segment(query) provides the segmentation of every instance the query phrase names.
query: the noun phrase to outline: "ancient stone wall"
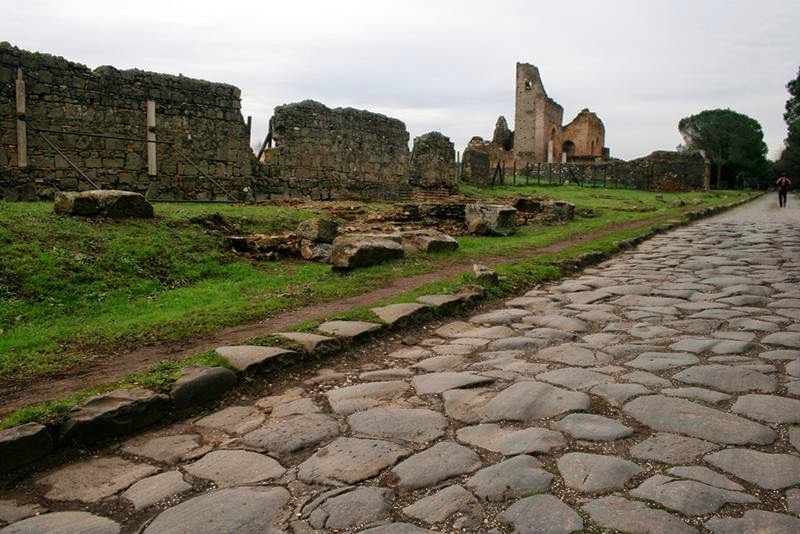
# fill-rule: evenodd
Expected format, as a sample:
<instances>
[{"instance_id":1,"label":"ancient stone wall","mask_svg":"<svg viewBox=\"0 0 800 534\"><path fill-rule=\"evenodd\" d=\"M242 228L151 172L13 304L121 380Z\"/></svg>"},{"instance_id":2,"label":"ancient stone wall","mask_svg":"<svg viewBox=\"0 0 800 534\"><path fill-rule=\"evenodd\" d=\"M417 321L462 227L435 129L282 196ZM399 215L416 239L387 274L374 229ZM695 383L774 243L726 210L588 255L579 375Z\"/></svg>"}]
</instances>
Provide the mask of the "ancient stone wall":
<instances>
[{"instance_id":1,"label":"ancient stone wall","mask_svg":"<svg viewBox=\"0 0 800 534\"><path fill-rule=\"evenodd\" d=\"M455 157L454 145L449 138L438 132L430 132L414 139L414 143L411 156L409 183L413 186L429 189L438 188L455 189L454 171Z\"/></svg>"},{"instance_id":2,"label":"ancient stone wall","mask_svg":"<svg viewBox=\"0 0 800 534\"><path fill-rule=\"evenodd\" d=\"M47 132L43 133L100 187L148 193L150 198L179 199L229 199L223 188L238 196L250 185L253 157L249 144L249 132L241 114L239 89L229 85L136 70L118 70L112 67L100 67L94 70L55 56L24 51L0 42L0 198L38 197L49 198L54 192L93 189L33 129L37 128L59 132L78 132L104 134L103 138ZM28 127L28 168L17 168L15 82L19 67L25 80ZM175 144L157 144L158 173L153 178L147 174L146 137L146 100L156 101L156 139ZM187 161L181 152L195 163Z\"/></svg>"},{"instance_id":3,"label":"ancient stone wall","mask_svg":"<svg viewBox=\"0 0 800 534\"><path fill-rule=\"evenodd\" d=\"M308 100L276 107L273 119L273 136L276 146L265 155L266 167L259 170L256 189L260 191L269 190L273 196L305 196L322 199L335 198L396 199L408 184L409 164L408 133L402 121L374 113L350 108L329 108L318 102Z\"/></svg>"}]
</instances>

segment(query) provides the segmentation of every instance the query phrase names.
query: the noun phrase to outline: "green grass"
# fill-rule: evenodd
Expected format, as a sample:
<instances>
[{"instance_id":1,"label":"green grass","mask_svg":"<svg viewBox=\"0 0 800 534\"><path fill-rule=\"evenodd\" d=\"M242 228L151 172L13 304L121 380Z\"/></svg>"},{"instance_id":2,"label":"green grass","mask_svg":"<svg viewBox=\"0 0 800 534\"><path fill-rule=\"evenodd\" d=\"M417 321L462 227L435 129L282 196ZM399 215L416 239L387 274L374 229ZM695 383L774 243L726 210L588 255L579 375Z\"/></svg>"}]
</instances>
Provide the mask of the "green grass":
<instances>
[{"instance_id":1,"label":"green grass","mask_svg":"<svg viewBox=\"0 0 800 534\"><path fill-rule=\"evenodd\" d=\"M296 261L254 262L225 250L223 243L224 232L191 221L197 217L218 213L242 231L267 233L295 228L300 221L315 215L315 211L288 207L191 204L156 204L157 219L141 221L95 221L54 215L50 203L0 203L0 380L43 375L83 363L107 350L181 339L192 334L238 324L285 310L360 294L386 285L390 280L433 271L455 261L476 261L489 256L513 257L531 248L545 246L615 224L664 216L679 216L680 210L667 206L672 197L692 198L701 194L664 194L665 202L655 200L655 194L639 191L582 189L572 186L540 188L494 188L481 194L539 194L538 189L596 211L593 218L579 218L565 226L523 227L513 236L502 238L459 237L460 250L436 255L411 255L402 260L345 274L333 273L328 265ZM631 202L657 207L656 211L644 212L613 211L607 208L624 206ZM451 282L436 284L396 299L412 299L425 292L439 292L451 286ZM354 311L335 317L377 320L369 310ZM702 196L706 205L733 200L734 192L724 196ZM371 209L386 210L386 205L367 206Z\"/></svg>"}]
</instances>

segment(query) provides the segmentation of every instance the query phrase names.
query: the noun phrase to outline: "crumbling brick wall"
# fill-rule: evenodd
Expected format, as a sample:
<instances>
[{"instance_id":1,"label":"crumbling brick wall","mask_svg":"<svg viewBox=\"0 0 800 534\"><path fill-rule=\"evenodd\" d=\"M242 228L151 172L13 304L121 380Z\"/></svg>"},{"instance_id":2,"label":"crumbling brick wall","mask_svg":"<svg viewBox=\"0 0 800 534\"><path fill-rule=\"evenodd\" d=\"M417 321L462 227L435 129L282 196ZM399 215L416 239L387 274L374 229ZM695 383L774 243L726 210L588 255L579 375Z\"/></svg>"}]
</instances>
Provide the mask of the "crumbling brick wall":
<instances>
[{"instance_id":1,"label":"crumbling brick wall","mask_svg":"<svg viewBox=\"0 0 800 534\"><path fill-rule=\"evenodd\" d=\"M251 182L253 156L249 144L249 132L241 114L239 89L230 85L135 70L118 70L112 67L100 67L94 70L59 57L25 51L0 42L0 198L50 198L55 192L92 189L32 128L60 131L97 133L126 139L100 138L52 133L44 134L96 183L103 188L116 188L149 193L151 197L170 199L229 199L222 187L238 197ZM28 128L28 168L17 168L15 82L20 67L25 81ZM158 175L148 177L146 149L146 100L156 101L156 133L158 141L170 141L196 164L205 177L170 145L157 144Z\"/></svg>"},{"instance_id":2,"label":"crumbling brick wall","mask_svg":"<svg viewBox=\"0 0 800 534\"><path fill-rule=\"evenodd\" d=\"M256 191L268 191L270 196L305 196L323 199L335 198L396 199L408 185L409 162L408 135L404 122L383 115L350 108L331 109L316 101L307 100L302 102L278 106L273 115L273 138L277 147L268 151L266 168L259 170L260 177L257 181Z\"/></svg>"}]
</instances>

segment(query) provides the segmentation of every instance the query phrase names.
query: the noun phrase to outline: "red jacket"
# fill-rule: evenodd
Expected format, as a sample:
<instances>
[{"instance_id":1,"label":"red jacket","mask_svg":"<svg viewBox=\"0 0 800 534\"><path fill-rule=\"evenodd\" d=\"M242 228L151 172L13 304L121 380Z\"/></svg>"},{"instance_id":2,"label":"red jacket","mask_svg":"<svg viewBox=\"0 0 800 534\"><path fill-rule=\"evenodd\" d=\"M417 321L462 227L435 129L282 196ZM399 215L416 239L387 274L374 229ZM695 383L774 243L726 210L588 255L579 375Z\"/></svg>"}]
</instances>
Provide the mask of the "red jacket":
<instances>
[{"instance_id":1,"label":"red jacket","mask_svg":"<svg viewBox=\"0 0 800 534\"><path fill-rule=\"evenodd\" d=\"M776 180L775 184L778 189L779 190L783 191L787 190L792 187L792 182L789 178L785 176L781 176Z\"/></svg>"}]
</instances>

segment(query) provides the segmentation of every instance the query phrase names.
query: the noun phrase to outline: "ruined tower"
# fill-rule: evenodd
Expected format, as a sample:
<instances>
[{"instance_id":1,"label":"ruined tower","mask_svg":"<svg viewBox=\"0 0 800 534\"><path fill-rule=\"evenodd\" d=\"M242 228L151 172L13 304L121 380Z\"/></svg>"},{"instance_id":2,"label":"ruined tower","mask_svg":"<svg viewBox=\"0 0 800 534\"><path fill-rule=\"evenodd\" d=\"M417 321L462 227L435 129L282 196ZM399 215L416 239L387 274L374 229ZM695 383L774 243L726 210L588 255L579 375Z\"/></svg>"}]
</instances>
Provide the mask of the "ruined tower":
<instances>
[{"instance_id":1,"label":"ruined tower","mask_svg":"<svg viewBox=\"0 0 800 534\"><path fill-rule=\"evenodd\" d=\"M533 162L554 161L558 145L563 116L563 108L548 96L542 83L538 68L533 65L525 63L517 63L516 68L515 128L514 137L514 155L518 162L522 163Z\"/></svg>"}]
</instances>

